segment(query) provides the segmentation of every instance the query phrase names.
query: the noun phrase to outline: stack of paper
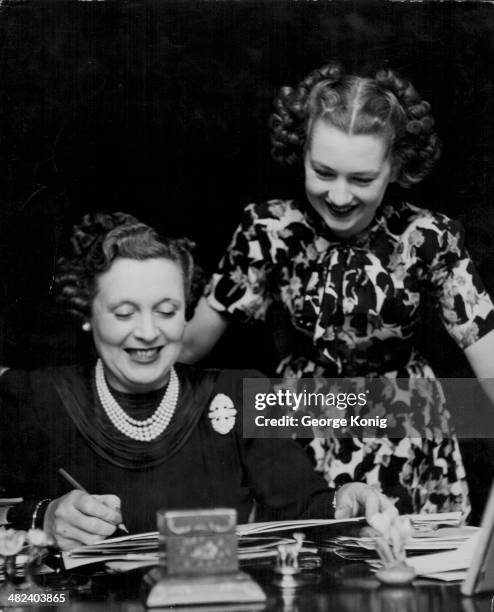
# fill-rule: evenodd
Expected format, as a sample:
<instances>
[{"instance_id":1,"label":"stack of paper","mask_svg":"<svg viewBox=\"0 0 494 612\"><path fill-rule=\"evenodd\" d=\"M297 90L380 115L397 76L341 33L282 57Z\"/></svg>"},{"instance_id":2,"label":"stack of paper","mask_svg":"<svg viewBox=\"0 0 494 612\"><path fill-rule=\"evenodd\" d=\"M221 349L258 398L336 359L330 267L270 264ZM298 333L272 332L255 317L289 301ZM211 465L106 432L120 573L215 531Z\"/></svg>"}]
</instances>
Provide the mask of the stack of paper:
<instances>
[{"instance_id":1,"label":"stack of paper","mask_svg":"<svg viewBox=\"0 0 494 612\"><path fill-rule=\"evenodd\" d=\"M441 526L457 526L464 523L464 518L461 512L451 512L447 513L421 514L408 515L416 531L435 529Z\"/></svg>"},{"instance_id":2,"label":"stack of paper","mask_svg":"<svg viewBox=\"0 0 494 612\"><path fill-rule=\"evenodd\" d=\"M158 532L154 531L103 540L93 545L82 546L62 555L66 569L71 569L78 566L100 562L117 561L127 561L135 563L157 564L159 558L158 549ZM239 541L239 560L277 555L277 548L279 544L291 542L288 538L271 538L261 537L275 532L301 530L306 528L351 522L362 520L357 518L340 520L332 519L299 520L291 521L279 521L238 525L236 530ZM252 536L257 536L253 541Z\"/></svg>"},{"instance_id":3,"label":"stack of paper","mask_svg":"<svg viewBox=\"0 0 494 612\"><path fill-rule=\"evenodd\" d=\"M282 531L290 531L301 530L314 527L318 527L339 524L362 521L363 517L348 519L313 519L286 521L259 522L255 523L242 524L237 526L237 535L241 536L250 535L257 535L277 532Z\"/></svg>"},{"instance_id":4,"label":"stack of paper","mask_svg":"<svg viewBox=\"0 0 494 612\"><path fill-rule=\"evenodd\" d=\"M149 564L157 564L159 559L158 548L158 532L148 532L146 533L136 534L107 539L92 545L83 546L76 548L69 552L62 554L63 561L66 569L72 569L84 565L114 560L125 560L131 562L149 562Z\"/></svg>"},{"instance_id":5,"label":"stack of paper","mask_svg":"<svg viewBox=\"0 0 494 612\"><path fill-rule=\"evenodd\" d=\"M114 562L131 564L135 566L144 565L156 565L159 559L158 531L109 539L87 546L83 546L62 555L66 569L99 562ZM325 519L282 521L243 524L237 526L238 545L238 556L240 561L273 557L277 556L277 546L291 541L291 539L268 536L273 533L308 529L309 528L362 521L362 517L352 519ZM418 515L411 517L412 521L416 521L421 529L426 525L430 528L440 523L452 524L460 522L461 517L460 513L422 516ZM317 550L314 546L306 545L301 551L316 554Z\"/></svg>"},{"instance_id":6,"label":"stack of paper","mask_svg":"<svg viewBox=\"0 0 494 612\"><path fill-rule=\"evenodd\" d=\"M430 578L447 581L464 579L467 571L472 562L473 556L480 537L481 531L479 527L472 536L455 550L451 551L421 556L407 560L408 564L416 570L417 575Z\"/></svg>"},{"instance_id":7,"label":"stack of paper","mask_svg":"<svg viewBox=\"0 0 494 612\"><path fill-rule=\"evenodd\" d=\"M80 547L62 555L66 569L72 569L80 566L104 562L112 569L122 571L146 566L157 565L160 560L159 544L157 532L146 533L110 539L91 545ZM283 538L271 536L248 536L240 535L238 539L238 558L241 563L254 560L277 557L277 547L281 544L288 544L294 541L290 538ZM318 551L316 546L306 542L300 551L306 555L317 555Z\"/></svg>"},{"instance_id":8,"label":"stack of paper","mask_svg":"<svg viewBox=\"0 0 494 612\"><path fill-rule=\"evenodd\" d=\"M455 550L475 534L479 528L463 526L464 527L449 527L416 531L406 545L407 556L423 555L427 553L450 550ZM350 537L341 536L325 540L322 544L324 550L330 550L342 558L353 561L362 560L373 560L378 558L375 538L369 537Z\"/></svg>"}]
</instances>

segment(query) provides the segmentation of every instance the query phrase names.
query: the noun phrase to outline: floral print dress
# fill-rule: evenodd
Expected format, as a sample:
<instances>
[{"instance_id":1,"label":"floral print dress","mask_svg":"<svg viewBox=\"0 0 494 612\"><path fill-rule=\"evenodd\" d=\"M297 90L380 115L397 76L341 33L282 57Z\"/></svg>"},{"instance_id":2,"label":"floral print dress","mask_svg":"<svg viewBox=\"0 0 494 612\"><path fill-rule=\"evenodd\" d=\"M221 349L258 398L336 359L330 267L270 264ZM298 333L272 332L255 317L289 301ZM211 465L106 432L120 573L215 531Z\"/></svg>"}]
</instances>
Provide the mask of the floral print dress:
<instances>
[{"instance_id":1,"label":"floral print dress","mask_svg":"<svg viewBox=\"0 0 494 612\"><path fill-rule=\"evenodd\" d=\"M494 308L464 247L462 225L443 215L402 202L381 204L370 228L346 240L338 239L310 207L302 208L296 201L272 200L247 206L227 252L210 282L207 299L212 308L243 320L260 319L272 324L271 312L282 312L291 324L283 337L283 355L277 371L288 387L300 378L351 377L354 385L362 387L370 377L381 381L381 390L364 416L391 415L391 426L380 436L367 437L357 432L342 438L316 432L308 448L318 469L333 487L351 480L366 481L394 499L400 512L469 511L468 493L462 461L442 389L430 366L414 347L414 335L420 323L420 304L425 295L432 296L447 330L461 348L466 348L494 328Z\"/></svg>"}]
</instances>

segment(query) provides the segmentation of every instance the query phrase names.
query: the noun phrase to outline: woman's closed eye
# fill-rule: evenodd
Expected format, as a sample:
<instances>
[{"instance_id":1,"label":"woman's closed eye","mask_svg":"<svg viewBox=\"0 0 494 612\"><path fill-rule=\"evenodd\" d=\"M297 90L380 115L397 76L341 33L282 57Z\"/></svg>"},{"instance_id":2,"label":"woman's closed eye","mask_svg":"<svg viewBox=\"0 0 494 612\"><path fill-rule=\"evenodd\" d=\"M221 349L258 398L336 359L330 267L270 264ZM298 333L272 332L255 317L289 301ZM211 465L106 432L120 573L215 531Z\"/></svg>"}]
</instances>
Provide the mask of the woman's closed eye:
<instances>
[{"instance_id":1,"label":"woman's closed eye","mask_svg":"<svg viewBox=\"0 0 494 612\"><path fill-rule=\"evenodd\" d=\"M161 308L157 310L157 314L165 318L169 318L174 316L177 312L177 309L174 307L161 307Z\"/></svg>"},{"instance_id":2,"label":"woman's closed eye","mask_svg":"<svg viewBox=\"0 0 494 612\"><path fill-rule=\"evenodd\" d=\"M336 179L337 175L333 171L320 169L321 170L315 169L314 171L318 178L325 181L331 181ZM356 185L365 186L371 184L375 180L374 177L364 177L357 176L353 177L349 177L348 181Z\"/></svg>"},{"instance_id":3,"label":"woman's closed eye","mask_svg":"<svg viewBox=\"0 0 494 612\"><path fill-rule=\"evenodd\" d=\"M356 185L360 185L363 186L371 184L374 180L374 178L368 177L355 177L351 179Z\"/></svg>"},{"instance_id":4,"label":"woman's closed eye","mask_svg":"<svg viewBox=\"0 0 494 612\"><path fill-rule=\"evenodd\" d=\"M319 170L315 169L314 171L318 178L322 179L323 180L332 180L336 178L336 176L334 172L326 170Z\"/></svg>"},{"instance_id":5,"label":"woman's closed eye","mask_svg":"<svg viewBox=\"0 0 494 612\"><path fill-rule=\"evenodd\" d=\"M118 310L114 312L115 317L122 320L129 319L135 312L135 310L127 309L123 310L122 308L122 310Z\"/></svg>"}]
</instances>

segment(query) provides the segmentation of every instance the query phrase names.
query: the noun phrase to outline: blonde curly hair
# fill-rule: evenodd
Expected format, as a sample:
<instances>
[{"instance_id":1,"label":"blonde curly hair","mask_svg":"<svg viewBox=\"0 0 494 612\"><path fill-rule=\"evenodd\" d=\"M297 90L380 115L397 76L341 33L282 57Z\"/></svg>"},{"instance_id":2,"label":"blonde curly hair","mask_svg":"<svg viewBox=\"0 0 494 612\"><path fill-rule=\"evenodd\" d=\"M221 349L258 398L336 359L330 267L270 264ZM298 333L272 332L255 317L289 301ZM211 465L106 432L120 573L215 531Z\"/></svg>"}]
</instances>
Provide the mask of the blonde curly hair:
<instances>
[{"instance_id":1,"label":"blonde curly hair","mask_svg":"<svg viewBox=\"0 0 494 612\"><path fill-rule=\"evenodd\" d=\"M270 118L272 157L281 164L293 165L302 161L305 150L309 146L313 125L319 118L348 134L379 134L386 138L388 149L397 172L397 183L406 188L421 181L431 170L441 155L441 142L435 130L430 104L421 98L411 83L389 68L379 69L372 78L363 77L345 73L343 67L337 63L330 63L310 73L296 88L282 86L274 103L275 111Z\"/></svg>"}]
</instances>

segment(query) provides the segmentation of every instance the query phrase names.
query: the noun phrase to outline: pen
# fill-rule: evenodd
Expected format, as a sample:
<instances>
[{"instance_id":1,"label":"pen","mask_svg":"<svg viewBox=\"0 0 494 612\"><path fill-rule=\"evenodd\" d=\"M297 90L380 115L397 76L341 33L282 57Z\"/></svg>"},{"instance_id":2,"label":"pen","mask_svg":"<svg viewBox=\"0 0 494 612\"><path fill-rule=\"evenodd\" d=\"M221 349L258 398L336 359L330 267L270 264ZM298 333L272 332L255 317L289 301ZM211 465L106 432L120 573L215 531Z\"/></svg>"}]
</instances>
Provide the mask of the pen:
<instances>
[{"instance_id":1,"label":"pen","mask_svg":"<svg viewBox=\"0 0 494 612\"><path fill-rule=\"evenodd\" d=\"M66 471L62 468L58 469L58 473L64 478L75 488L89 494L87 490ZM122 523L116 526L122 531L128 534L129 532L125 525Z\"/></svg>"}]
</instances>

